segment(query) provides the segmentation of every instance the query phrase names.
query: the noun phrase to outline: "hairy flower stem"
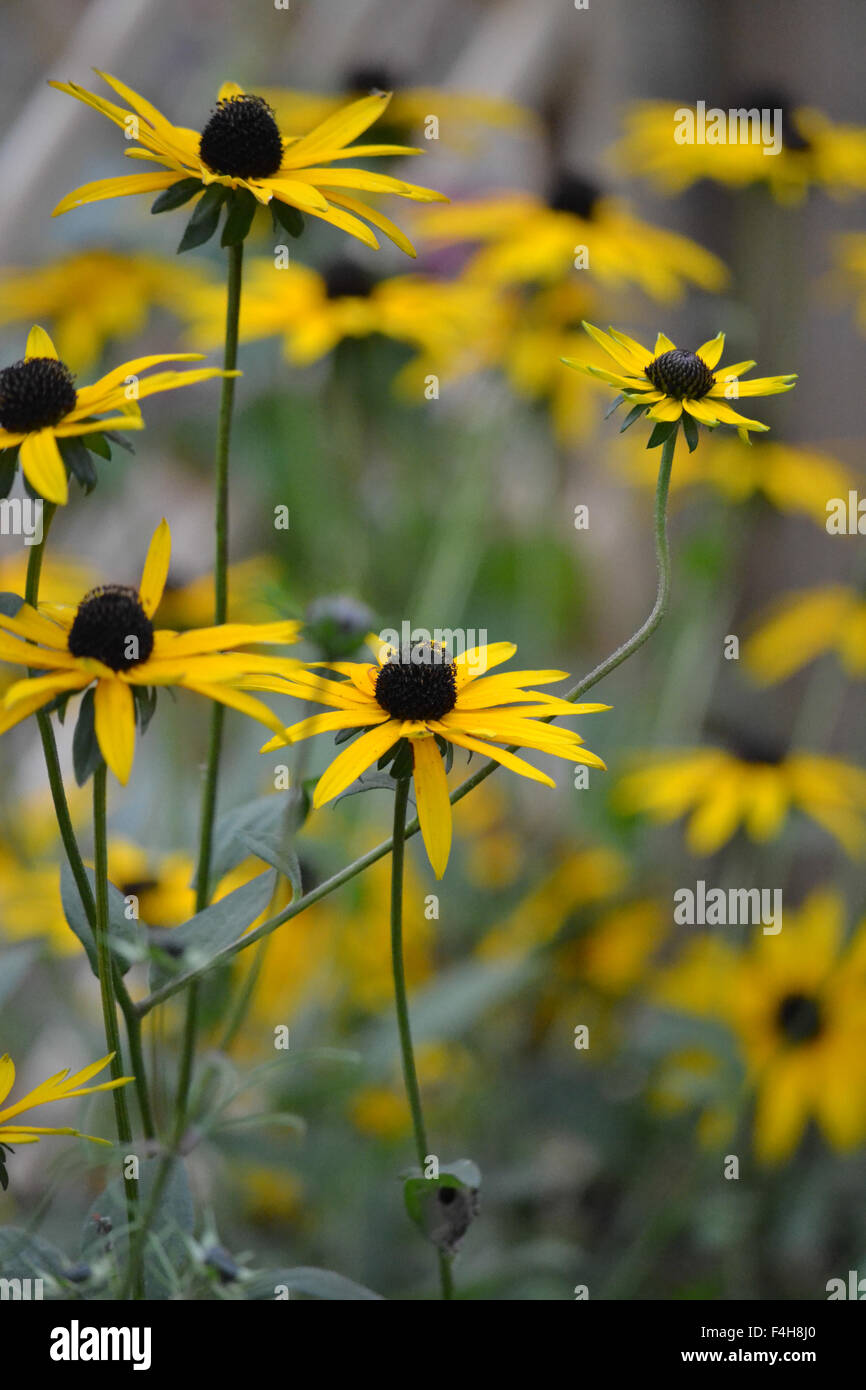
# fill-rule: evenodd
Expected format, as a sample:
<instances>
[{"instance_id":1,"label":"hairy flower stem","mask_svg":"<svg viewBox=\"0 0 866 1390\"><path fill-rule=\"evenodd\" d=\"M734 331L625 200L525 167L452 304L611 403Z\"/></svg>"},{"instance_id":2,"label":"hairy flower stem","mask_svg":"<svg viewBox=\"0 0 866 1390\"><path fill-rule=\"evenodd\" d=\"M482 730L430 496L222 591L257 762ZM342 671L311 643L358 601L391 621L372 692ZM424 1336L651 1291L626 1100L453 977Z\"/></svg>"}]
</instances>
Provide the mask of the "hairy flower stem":
<instances>
[{"instance_id":1,"label":"hairy flower stem","mask_svg":"<svg viewBox=\"0 0 866 1390\"><path fill-rule=\"evenodd\" d=\"M428 1144L413 1048L406 984L403 945L403 891L406 814L411 778L400 778L396 784L394 806L390 912L392 968L404 1083L411 1113L416 1153L423 1174L428 1155ZM450 1258L440 1251L439 1263L442 1299L450 1299L453 1295Z\"/></svg>"},{"instance_id":2,"label":"hairy flower stem","mask_svg":"<svg viewBox=\"0 0 866 1390\"><path fill-rule=\"evenodd\" d=\"M75 834L64 786L56 742L50 717L43 709L36 716L57 823L69 866L74 878L85 915L92 930L96 930L96 904ZM141 1020L117 967L113 964L115 993L124 1016L142 1125L146 1138L153 1139L155 1132L142 1047ZM56 505L45 502L43 509L43 535L39 544L31 548L26 575L25 602L37 609L43 558L48 531L56 511ZM118 1076L124 1072L122 1056L117 1052Z\"/></svg>"},{"instance_id":3,"label":"hairy flower stem","mask_svg":"<svg viewBox=\"0 0 866 1390\"><path fill-rule=\"evenodd\" d=\"M110 1070L113 1078L122 1077L123 1069L114 985L114 973L109 940L108 874L106 816L106 785L107 769L103 760L93 774L93 811L96 899L95 941L106 1043L112 1055ZM130 1237L136 1225L138 1205L138 1179L126 1175L126 1160L133 1142L132 1133L124 1086L112 1090L118 1140L125 1151L122 1160ZM133 1280L132 1298L144 1297L140 1276Z\"/></svg>"},{"instance_id":4,"label":"hairy flower stem","mask_svg":"<svg viewBox=\"0 0 866 1390\"><path fill-rule=\"evenodd\" d=\"M564 698L574 703L626 660L646 642L663 619L669 601L671 570L667 536L666 513L675 439L675 433L663 445L655 499L655 537L658 573L657 595L649 617L634 634L579 682ZM392 838L383 842L341 870L255 929L216 953L206 965L166 984L138 1003L137 1008L142 1016L203 974L225 964L235 956L334 891L392 851L394 843ZM454 805L500 767L498 762L489 759L478 771L463 781L448 797ZM408 839L419 833L420 825L416 816L405 828L404 839Z\"/></svg>"},{"instance_id":5,"label":"hairy flower stem","mask_svg":"<svg viewBox=\"0 0 866 1390\"><path fill-rule=\"evenodd\" d=\"M229 478L230 441L236 378L230 375L222 380L215 458L215 548L214 575L214 625L220 625L226 622L228 595ZM202 796L199 851L196 884L196 913L201 911L209 904L213 840L225 706L216 700L212 705L208 753ZM186 1125L198 1019L198 980L193 980L189 987L175 1108L174 1147L180 1142ZM243 241L228 248L228 276L223 366L228 372L236 369L242 284Z\"/></svg>"}]
</instances>

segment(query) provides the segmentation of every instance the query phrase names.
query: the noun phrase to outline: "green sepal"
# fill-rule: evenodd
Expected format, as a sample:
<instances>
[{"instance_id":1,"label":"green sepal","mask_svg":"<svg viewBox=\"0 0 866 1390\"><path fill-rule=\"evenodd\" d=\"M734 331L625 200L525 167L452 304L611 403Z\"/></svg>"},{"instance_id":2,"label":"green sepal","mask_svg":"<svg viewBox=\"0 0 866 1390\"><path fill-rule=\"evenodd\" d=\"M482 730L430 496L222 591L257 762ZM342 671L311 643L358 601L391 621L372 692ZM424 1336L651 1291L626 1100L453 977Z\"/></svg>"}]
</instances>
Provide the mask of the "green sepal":
<instances>
[{"instance_id":1,"label":"green sepal","mask_svg":"<svg viewBox=\"0 0 866 1390\"><path fill-rule=\"evenodd\" d=\"M679 425L679 420L674 421L660 421L656 423L650 435L646 445L647 449L655 448L665 443L672 433L675 433Z\"/></svg>"},{"instance_id":2,"label":"green sepal","mask_svg":"<svg viewBox=\"0 0 866 1390\"><path fill-rule=\"evenodd\" d=\"M624 432L629 428L650 408L648 405L639 403L631 408L620 427L620 433Z\"/></svg>"},{"instance_id":3,"label":"green sepal","mask_svg":"<svg viewBox=\"0 0 866 1390\"><path fill-rule=\"evenodd\" d=\"M444 760L446 774L450 773L453 766L454 750L454 746L440 735L436 734L434 736L438 749Z\"/></svg>"},{"instance_id":4,"label":"green sepal","mask_svg":"<svg viewBox=\"0 0 866 1390\"><path fill-rule=\"evenodd\" d=\"M249 233L258 203L253 194L248 189L238 188L231 195L227 204L228 210L221 238L221 246L225 248L242 243Z\"/></svg>"},{"instance_id":5,"label":"green sepal","mask_svg":"<svg viewBox=\"0 0 866 1390\"><path fill-rule=\"evenodd\" d=\"M158 692L156 687L133 685L132 689L135 715L141 733L144 734L156 710Z\"/></svg>"},{"instance_id":6,"label":"green sepal","mask_svg":"<svg viewBox=\"0 0 866 1390\"><path fill-rule=\"evenodd\" d=\"M80 437L75 436L58 440L59 451L69 474L75 478L86 495L90 494L97 485L98 476L89 451Z\"/></svg>"},{"instance_id":7,"label":"green sepal","mask_svg":"<svg viewBox=\"0 0 866 1390\"><path fill-rule=\"evenodd\" d=\"M163 191L158 195L151 207L151 214L158 214L176 209L190 200L202 187L201 179L190 177L179 181Z\"/></svg>"},{"instance_id":8,"label":"green sepal","mask_svg":"<svg viewBox=\"0 0 866 1390\"><path fill-rule=\"evenodd\" d=\"M697 447L699 442L699 431L698 422L688 412L684 411L682 417L683 431L688 447L690 453L694 451Z\"/></svg>"},{"instance_id":9,"label":"green sepal","mask_svg":"<svg viewBox=\"0 0 866 1390\"><path fill-rule=\"evenodd\" d=\"M304 230L304 218L298 209L282 202L275 195L269 204L275 230L282 228L292 237L296 239L300 237Z\"/></svg>"},{"instance_id":10,"label":"green sepal","mask_svg":"<svg viewBox=\"0 0 866 1390\"><path fill-rule=\"evenodd\" d=\"M111 460L111 447L105 434L97 432L79 437L87 450L106 460Z\"/></svg>"},{"instance_id":11,"label":"green sepal","mask_svg":"<svg viewBox=\"0 0 866 1390\"><path fill-rule=\"evenodd\" d=\"M102 438L111 444L115 444L123 449L132 456L135 452L134 445L120 434L113 431L103 431Z\"/></svg>"},{"instance_id":12,"label":"green sepal","mask_svg":"<svg viewBox=\"0 0 866 1390\"><path fill-rule=\"evenodd\" d=\"M608 419L618 408L625 400L625 395L619 394L614 400L613 402L605 413L604 420Z\"/></svg>"},{"instance_id":13,"label":"green sepal","mask_svg":"<svg viewBox=\"0 0 866 1390\"><path fill-rule=\"evenodd\" d=\"M6 616L11 617L16 617L24 603L24 599L19 595L11 591L4 591L0 593L0 612Z\"/></svg>"},{"instance_id":14,"label":"green sepal","mask_svg":"<svg viewBox=\"0 0 866 1390\"><path fill-rule=\"evenodd\" d=\"M74 775L79 786L83 786L103 761L96 734L95 725L94 691L92 687L86 691L82 700L74 733L72 747Z\"/></svg>"},{"instance_id":15,"label":"green sepal","mask_svg":"<svg viewBox=\"0 0 866 1390\"><path fill-rule=\"evenodd\" d=\"M223 204L227 194L226 188L220 184L212 184L202 195L195 207L177 249L177 255L205 244L213 235L216 230Z\"/></svg>"}]
</instances>

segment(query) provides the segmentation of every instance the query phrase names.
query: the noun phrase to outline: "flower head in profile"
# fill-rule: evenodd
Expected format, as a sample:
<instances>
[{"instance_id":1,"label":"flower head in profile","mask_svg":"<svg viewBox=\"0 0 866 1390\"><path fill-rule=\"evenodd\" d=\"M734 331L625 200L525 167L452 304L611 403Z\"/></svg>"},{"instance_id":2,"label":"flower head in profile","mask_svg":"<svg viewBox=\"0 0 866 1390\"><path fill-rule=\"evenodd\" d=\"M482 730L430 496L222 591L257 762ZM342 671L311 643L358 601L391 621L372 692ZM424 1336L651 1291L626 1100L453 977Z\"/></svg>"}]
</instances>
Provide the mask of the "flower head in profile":
<instances>
[{"instance_id":1,"label":"flower head in profile","mask_svg":"<svg viewBox=\"0 0 866 1390\"><path fill-rule=\"evenodd\" d=\"M661 332L651 352L631 337L611 327L607 334L585 321L585 331L607 352L620 369L616 373L578 359L564 359L568 365L619 388L620 402L630 402L631 409L622 428L626 428L644 415L657 426L651 437L651 444L660 444L676 429L680 419L691 450L698 444L698 423L712 429L719 425L734 426L745 443L750 431L766 432L769 426L739 414L727 402L745 396L765 396L790 391L797 380L796 373L742 381L738 378L756 365L753 361L739 362L717 370L724 347L725 335L720 333L693 352L678 347Z\"/></svg>"},{"instance_id":2,"label":"flower head in profile","mask_svg":"<svg viewBox=\"0 0 866 1390\"><path fill-rule=\"evenodd\" d=\"M687 814L686 844L694 855L717 853L741 827L754 842L767 843L780 837L792 811L799 811L831 834L852 856L861 857L866 849L866 772L856 766L823 754L786 749L773 743L738 736L731 739L732 749L713 747L643 756L640 768L626 774L617 785L614 796L617 808L627 814L644 814L656 822L668 824Z\"/></svg>"},{"instance_id":3,"label":"flower head in profile","mask_svg":"<svg viewBox=\"0 0 866 1390\"><path fill-rule=\"evenodd\" d=\"M657 301L668 303L678 300L690 284L714 293L724 288L727 270L717 257L690 239L637 218L619 200L610 198L595 184L574 173L563 172L555 176L545 198L525 192L502 191L447 208L431 210L416 218L416 226L432 242L442 244L473 242L479 244L467 267L467 275L497 284L557 284L572 277L579 254L586 256L581 271L610 289L634 285Z\"/></svg>"},{"instance_id":4,"label":"flower head in profile","mask_svg":"<svg viewBox=\"0 0 866 1390\"><path fill-rule=\"evenodd\" d=\"M126 152L131 158L158 164L159 171L98 180L80 187L63 198L54 211L54 216L85 204L121 196L160 193L153 211L171 210L201 194L180 249L203 244L216 229L224 203L229 209L223 236L224 246L244 240L257 205L270 206L276 218L295 236L300 231L297 213L313 215L376 249L379 244L369 222L409 255L416 254L406 236L385 216L354 195L358 193L388 193L418 201L447 201L441 194L388 175L340 166L341 162L361 158L416 154L422 151L389 144L351 145L388 107L390 93L378 91L340 108L303 136L282 134L269 103L232 82L222 84L216 106L201 132L172 124L149 102L110 74L97 73L125 101L126 108L92 93L77 84L55 82L51 84L97 110L122 129L133 142Z\"/></svg>"},{"instance_id":5,"label":"flower head in profile","mask_svg":"<svg viewBox=\"0 0 866 1390\"><path fill-rule=\"evenodd\" d=\"M38 1143L45 1135L68 1135L87 1139L96 1143L107 1144L111 1141L84 1134L73 1127L41 1127L22 1122L18 1117L38 1106L81 1096L96 1092L112 1090L129 1083L133 1077L121 1077L90 1086L85 1084L112 1060L114 1053L110 1053L96 1062L71 1075L68 1067L50 1077L14 1103L2 1106L13 1088L16 1076L14 1063L7 1053L0 1060L0 1149L7 1145ZM0 1152L0 1178L5 1177L3 1156Z\"/></svg>"},{"instance_id":6,"label":"flower head in profile","mask_svg":"<svg viewBox=\"0 0 866 1390\"><path fill-rule=\"evenodd\" d=\"M159 354L136 358L110 371L93 384L77 389L71 369L61 360L49 335L40 327L34 325L29 334L24 358L0 370L0 472L7 494L13 482L16 454L28 485L51 503L65 504L68 498L68 474L72 474L88 492L96 484L96 475L89 451L110 457L105 431L144 429L144 422L138 402L147 396L235 373L216 368L199 368L189 371L164 371L139 380L139 373L164 362L201 361L203 355L194 353Z\"/></svg>"},{"instance_id":7,"label":"flower head in profile","mask_svg":"<svg viewBox=\"0 0 866 1390\"><path fill-rule=\"evenodd\" d=\"M85 595L76 608L51 604L36 610L25 603L14 617L0 613L0 660L47 673L18 681L6 691L0 716L0 734L55 700L88 691L79 718L90 718L99 753L121 782L127 783L132 767L137 719L144 729L152 713L157 689L169 686L185 688L245 713L275 731L282 731L282 723L263 702L238 689L242 679L247 688L257 688L261 673L291 675L300 664L296 660L239 651L253 644L289 644L295 641L300 624L293 620L256 624L233 623L179 633L154 628L153 619L163 591L170 558L170 531L163 519L151 540L139 588L115 584L102 585Z\"/></svg>"},{"instance_id":8,"label":"flower head in profile","mask_svg":"<svg viewBox=\"0 0 866 1390\"><path fill-rule=\"evenodd\" d=\"M530 687L564 679L567 673L553 670L519 671L491 676L485 673L513 656L517 648L507 641L474 648L453 659L442 642L424 641L399 648L377 641L377 663L320 662L344 678L338 682L308 669L272 687L333 707L334 712L304 719L264 746L263 751L325 731L366 730L336 757L317 784L313 805L318 808L340 794L375 762L384 763L403 739L409 745L420 826L429 858L437 877L443 876L449 857L452 831L451 808L442 754L450 745L486 755L519 774L549 786L556 785L550 777L499 744L531 748L603 770L603 760L583 747L578 734L540 721L609 708L599 704L577 705Z\"/></svg>"},{"instance_id":9,"label":"flower head in profile","mask_svg":"<svg viewBox=\"0 0 866 1390\"><path fill-rule=\"evenodd\" d=\"M766 1163L779 1163L793 1156L811 1119L836 1150L848 1151L866 1139L866 921L845 941L845 904L836 891L819 888L796 910L785 909L784 928L776 934L758 933L746 948L735 949L712 934L693 942L678 960L659 971L652 992L661 1005L725 1025L736 1037L749 1088L754 1096L753 1141L757 1158Z\"/></svg>"}]
</instances>

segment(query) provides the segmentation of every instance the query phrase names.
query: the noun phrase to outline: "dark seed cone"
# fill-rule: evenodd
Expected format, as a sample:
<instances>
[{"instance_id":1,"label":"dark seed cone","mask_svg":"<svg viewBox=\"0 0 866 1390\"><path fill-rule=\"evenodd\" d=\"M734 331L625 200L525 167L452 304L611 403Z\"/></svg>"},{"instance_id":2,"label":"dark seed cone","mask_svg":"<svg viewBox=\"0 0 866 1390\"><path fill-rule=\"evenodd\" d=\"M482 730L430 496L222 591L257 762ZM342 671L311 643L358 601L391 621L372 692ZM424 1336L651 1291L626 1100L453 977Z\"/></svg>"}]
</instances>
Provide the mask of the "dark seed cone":
<instances>
[{"instance_id":1,"label":"dark seed cone","mask_svg":"<svg viewBox=\"0 0 866 1390\"><path fill-rule=\"evenodd\" d=\"M27 433L57 424L74 409L77 397L73 376L64 363L51 357L34 357L21 360L0 371L0 426L11 433Z\"/></svg>"},{"instance_id":2,"label":"dark seed cone","mask_svg":"<svg viewBox=\"0 0 866 1390\"><path fill-rule=\"evenodd\" d=\"M376 683L376 698L381 707L395 718L407 720L438 719L453 709L456 702L456 669L442 645L425 642L403 647L399 655L381 666Z\"/></svg>"},{"instance_id":3,"label":"dark seed cone","mask_svg":"<svg viewBox=\"0 0 866 1390\"><path fill-rule=\"evenodd\" d=\"M783 998L778 1008L776 1021L778 1028L788 1042L796 1044L814 1041L820 1034L823 1026L819 1002L812 997L798 993L791 993Z\"/></svg>"},{"instance_id":4,"label":"dark seed cone","mask_svg":"<svg viewBox=\"0 0 866 1390\"><path fill-rule=\"evenodd\" d=\"M242 178L267 178L277 173L282 164L283 152L282 140L272 109L262 98L247 94L221 100L205 126L200 139L199 154L204 163L215 173Z\"/></svg>"},{"instance_id":5,"label":"dark seed cone","mask_svg":"<svg viewBox=\"0 0 866 1390\"><path fill-rule=\"evenodd\" d=\"M147 660L152 653L154 642L154 628L142 606L137 590L128 586L106 585L93 590L81 601L68 638L68 649L75 657L89 657L97 659L115 671L126 670Z\"/></svg>"},{"instance_id":6,"label":"dark seed cone","mask_svg":"<svg viewBox=\"0 0 866 1390\"><path fill-rule=\"evenodd\" d=\"M715 383L715 378L705 362L695 353L678 348L667 351L656 358L645 368L647 376L657 389L676 399L699 399L707 394Z\"/></svg>"}]
</instances>

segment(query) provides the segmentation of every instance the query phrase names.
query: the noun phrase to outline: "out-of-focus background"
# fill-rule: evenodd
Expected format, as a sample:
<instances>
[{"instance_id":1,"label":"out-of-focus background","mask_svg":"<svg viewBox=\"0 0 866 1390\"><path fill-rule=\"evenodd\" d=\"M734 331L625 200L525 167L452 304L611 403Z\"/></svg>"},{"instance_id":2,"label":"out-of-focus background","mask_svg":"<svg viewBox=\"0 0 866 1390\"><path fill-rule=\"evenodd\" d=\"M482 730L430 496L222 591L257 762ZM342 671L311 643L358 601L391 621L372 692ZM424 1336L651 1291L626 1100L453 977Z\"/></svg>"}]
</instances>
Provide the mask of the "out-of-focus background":
<instances>
[{"instance_id":1,"label":"out-of-focus background","mask_svg":"<svg viewBox=\"0 0 866 1390\"><path fill-rule=\"evenodd\" d=\"M372 627L466 628L518 643L517 665L584 673L636 628L653 603L652 491L658 459L642 423L621 436L608 390L560 363L562 355L602 362L579 322L611 323L651 347L659 330L690 349L726 330L729 360L756 359L756 375L799 372L795 392L741 405L772 429L750 449L720 430L674 461L672 611L650 644L597 690L614 709L581 719L580 732L609 767L579 786L563 767L554 793L500 772L456 808L453 863L438 887L416 841L411 851L406 924L422 1083L435 1153L479 1164L481 1213L461 1247L456 1280L466 1298L612 1298L825 1298L827 1280L866 1267L866 949L864 945L866 574L856 508L863 482L863 333L866 326L866 127L862 75L866 13L856 0L651 0L533 0L293 0L289 8L214 0L46 0L3 5L0 78L0 365L20 358L31 322L50 329L81 383L142 352L200 349L219 363L224 264L217 244L175 257L187 210L154 217L141 197L99 203L50 219L59 198L84 181L129 172L121 131L46 84L52 78L103 90L92 68L116 74L178 124L201 129L225 79L268 94L287 130L301 135L350 94L393 87L387 135L424 149L405 176L449 194L451 205L381 204L419 248L415 263L387 244L377 253L310 219L280 272L269 218L250 239L231 483L234 617L336 615ZM277 932L259 959L249 1012L231 1027L243 970L213 982L206 997L211 1074L239 1091L187 1159L201 1222L250 1271L306 1264L331 1268L391 1298L425 1294L431 1255L405 1218L398 1177L413 1152L400 1080L389 972L386 862ZM174 548L163 626L209 622L216 382L152 401L133 456L116 453L89 499L74 491L52 530L43 595L71 603L99 581L136 582L153 527L167 516ZM62 918L57 843L38 740L30 721L0 739L1 1049L14 1055L22 1086L101 1054L96 985ZM166 697L110 810L113 882L140 890L142 918L168 928L188 916L206 728L200 705ZM75 1256L79 1230L104 1178L100 1160L61 1139L14 1155L0 1224L30 1227ZM379 790L311 815L297 842L307 887L388 833L390 799ZM673 111L697 103L784 111L781 154L675 146ZM675 922L675 893L698 885L783 890L783 929ZM261 731L240 716L229 720L220 810L273 791L274 756L260 757ZM159 1096L171 1089L177 1015L150 1016ZM26 553L19 537L0 536L0 589L21 593ZM266 1073L278 1025L291 1028L293 1066ZM316 776L334 753L329 735L310 744L304 776ZM178 1269L178 1290L229 1294ZM827 528L837 497L854 526ZM87 797L72 801L87 846ZM69 726L58 733L70 786ZM322 655L312 627L302 653Z\"/></svg>"}]
</instances>

